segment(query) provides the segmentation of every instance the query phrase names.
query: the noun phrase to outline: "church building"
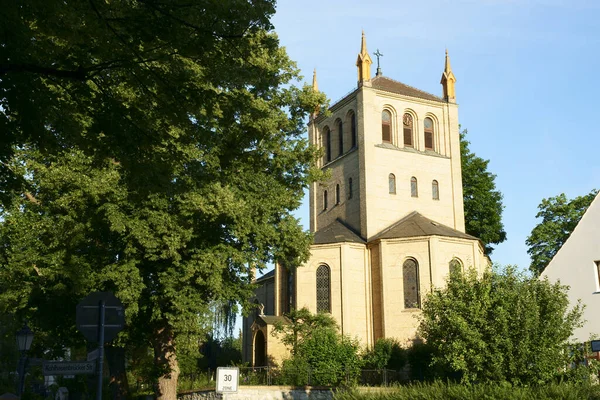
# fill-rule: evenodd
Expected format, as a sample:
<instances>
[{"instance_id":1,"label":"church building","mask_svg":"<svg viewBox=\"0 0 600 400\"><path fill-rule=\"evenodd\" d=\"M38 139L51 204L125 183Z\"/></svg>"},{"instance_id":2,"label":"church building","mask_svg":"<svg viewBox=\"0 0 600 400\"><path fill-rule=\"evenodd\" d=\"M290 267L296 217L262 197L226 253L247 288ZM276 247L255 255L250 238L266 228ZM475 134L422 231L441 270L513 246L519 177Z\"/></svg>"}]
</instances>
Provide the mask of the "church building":
<instances>
[{"instance_id":1,"label":"church building","mask_svg":"<svg viewBox=\"0 0 600 400\"><path fill-rule=\"evenodd\" d=\"M279 364L290 353L272 332L276 321L286 322L284 313L305 307L314 312L328 312L335 318L342 334L359 339L363 346L372 347L379 338L394 338L405 344L415 339L420 309L426 293L443 286L451 268L474 268L481 271L489 266L480 240L465 233L458 116L455 92L455 79L447 52L441 80L442 97L430 94L382 75L379 67L374 77L370 74L372 61L367 49L364 32L357 60L358 80L356 89L331 106L329 116L314 114L309 121L308 132L310 143L324 149L318 166L329 173L326 182L314 182L310 188L310 228L314 235L309 261L292 271L280 266L257 280L256 301L260 306L255 314L244 319L243 358L255 366ZM318 91L315 73L312 86Z\"/></svg>"}]
</instances>

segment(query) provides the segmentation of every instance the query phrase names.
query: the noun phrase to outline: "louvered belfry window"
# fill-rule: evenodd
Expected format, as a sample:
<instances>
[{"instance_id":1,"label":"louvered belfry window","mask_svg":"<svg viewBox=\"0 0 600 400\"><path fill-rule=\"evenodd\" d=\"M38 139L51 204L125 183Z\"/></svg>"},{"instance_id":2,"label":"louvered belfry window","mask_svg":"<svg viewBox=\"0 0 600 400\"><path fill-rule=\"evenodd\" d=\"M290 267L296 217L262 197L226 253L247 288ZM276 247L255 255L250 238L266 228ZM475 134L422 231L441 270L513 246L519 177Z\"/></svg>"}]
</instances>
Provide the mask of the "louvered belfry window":
<instances>
[{"instance_id":1,"label":"louvered belfry window","mask_svg":"<svg viewBox=\"0 0 600 400\"><path fill-rule=\"evenodd\" d=\"M356 136L357 132L356 131L356 115L352 112L350 116L351 130L351 140L352 148L356 147L357 143Z\"/></svg>"},{"instance_id":2,"label":"louvered belfry window","mask_svg":"<svg viewBox=\"0 0 600 400\"><path fill-rule=\"evenodd\" d=\"M317 268L316 275L316 288L317 312L331 312L331 305L330 299L331 295L330 288L330 268L326 265L321 265Z\"/></svg>"},{"instance_id":3,"label":"louvered belfry window","mask_svg":"<svg viewBox=\"0 0 600 400\"><path fill-rule=\"evenodd\" d=\"M343 133L343 126L342 121L338 121L338 125L337 123L338 129L338 155L342 155L344 151L344 143L343 138L344 140Z\"/></svg>"},{"instance_id":4,"label":"louvered belfry window","mask_svg":"<svg viewBox=\"0 0 600 400\"><path fill-rule=\"evenodd\" d=\"M433 121L431 118L427 117L424 121L424 128L425 144L425 148L428 150L434 150L433 131Z\"/></svg>"},{"instance_id":5,"label":"louvered belfry window","mask_svg":"<svg viewBox=\"0 0 600 400\"><path fill-rule=\"evenodd\" d=\"M406 309L415 308L420 308L419 284L418 267L417 261L411 258L406 260L403 265L403 275L404 297L404 306Z\"/></svg>"},{"instance_id":6,"label":"louvered belfry window","mask_svg":"<svg viewBox=\"0 0 600 400\"><path fill-rule=\"evenodd\" d=\"M404 142L404 146L409 147L413 147L413 119L411 114L407 113L405 113L403 117L403 130Z\"/></svg>"},{"instance_id":7,"label":"louvered belfry window","mask_svg":"<svg viewBox=\"0 0 600 400\"><path fill-rule=\"evenodd\" d=\"M332 157L331 152L331 133L329 128L325 126L324 131L324 136L325 156L325 161L326 163L331 161Z\"/></svg>"},{"instance_id":8,"label":"louvered belfry window","mask_svg":"<svg viewBox=\"0 0 600 400\"><path fill-rule=\"evenodd\" d=\"M385 110L382 113L382 142L387 143L391 143L391 114L389 111Z\"/></svg>"}]
</instances>

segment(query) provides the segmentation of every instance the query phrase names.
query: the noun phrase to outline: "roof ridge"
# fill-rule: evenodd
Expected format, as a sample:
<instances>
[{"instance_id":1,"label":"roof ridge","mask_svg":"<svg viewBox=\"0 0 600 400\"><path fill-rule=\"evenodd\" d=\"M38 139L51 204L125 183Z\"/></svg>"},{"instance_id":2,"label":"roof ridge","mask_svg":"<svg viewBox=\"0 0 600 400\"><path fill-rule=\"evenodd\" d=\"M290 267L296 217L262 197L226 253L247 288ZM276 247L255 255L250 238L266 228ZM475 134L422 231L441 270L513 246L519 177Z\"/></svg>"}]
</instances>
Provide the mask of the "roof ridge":
<instances>
[{"instance_id":1,"label":"roof ridge","mask_svg":"<svg viewBox=\"0 0 600 400\"><path fill-rule=\"evenodd\" d=\"M334 222L336 221L338 222L351 232L363 240L365 240L360 234L360 233L356 231L344 221L340 218L338 216Z\"/></svg>"},{"instance_id":2,"label":"roof ridge","mask_svg":"<svg viewBox=\"0 0 600 400\"><path fill-rule=\"evenodd\" d=\"M327 225L313 232L313 244L323 244L343 242L355 242L366 243L366 240L361 235L348 225L340 218L338 217ZM345 240L340 241L336 240L341 236L339 235L344 235ZM333 238L337 239L333 241L328 240L333 237ZM328 237L328 235L334 235L332 236Z\"/></svg>"},{"instance_id":3,"label":"roof ridge","mask_svg":"<svg viewBox=\"0 0 600 400\"><path fill-rule=\"evenodd\" d=\"M419 215L423 216L418 211L414 210L408 214L403 217L399 220L381 231L370 239L369 242L386 233L409 218L415 215Z\"/></svg>"},{"instance_id":4,"label":"roof ridge","mask_svg":"<svg viewBox=\"0 0 600 400\"><path fill-rule=\"evenodd\" d=\"M413 211L399 220L383 230L369 239L369 242L383 238L391 231L397 228L411 219L417 218L421 218L424 222L429 223L437 227L449 230L451 232L459 237L468 238L476 240L481 240L465 232L463 232L444 224L431 219L421 214L417 211ZM425 231L425 236L434 235L440 236L440 233L426 233ZM442 233L441 236L448 236Z\"/></svg>"},{"instance_id":5,"label":"roof ridge","mask_svg":"<svg viewBox=\"0 0 600 400\"><path fill-rule=\"evenodd\" d=\"M413 86L394 79L381 75L383 76L377 76L371 80L373 81L383 79L394 82L395 83L403 85L416 91L424 94L438 98L438 99L443 101L443 98L433 94L417 88ZM413 97L413 96L408 95L408 96Z\"/></svg>"}]
</instances>

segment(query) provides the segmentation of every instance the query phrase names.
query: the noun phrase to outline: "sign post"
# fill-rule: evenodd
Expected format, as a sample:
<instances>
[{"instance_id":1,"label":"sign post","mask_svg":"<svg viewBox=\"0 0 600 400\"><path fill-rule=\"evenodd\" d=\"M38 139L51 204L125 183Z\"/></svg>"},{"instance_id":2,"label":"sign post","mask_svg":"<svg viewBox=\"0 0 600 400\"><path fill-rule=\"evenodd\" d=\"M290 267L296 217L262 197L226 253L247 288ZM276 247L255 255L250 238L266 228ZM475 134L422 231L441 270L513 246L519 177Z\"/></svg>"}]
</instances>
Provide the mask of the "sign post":
<instances>
[{"instance_id":1,"label":"sign post","mask_svg":"<svg viewBox=\"0 0 600 400\"><path fill-rule=\"evenodd\" d=\"M97 376L98 374L96 400L102 400L102 380L104 357L104 343L112 341L123 328L125 323L124 316L124 308L121 302L110 292L93 292L85 298L77 305L76 314L76 325L78 329L89 341L98 343L97 358Z\"/></svg>"},{"instance_id":2,"label":"sign post","mask_svg":"<svg viewBox=\"0 0 600 400\"><path fill-rule=\"evenodd\" d=\"M216 377L216 393L235 393L238 391L239 381L239 368L235 367L218 367Z\"/></svg>"}]
</instances>

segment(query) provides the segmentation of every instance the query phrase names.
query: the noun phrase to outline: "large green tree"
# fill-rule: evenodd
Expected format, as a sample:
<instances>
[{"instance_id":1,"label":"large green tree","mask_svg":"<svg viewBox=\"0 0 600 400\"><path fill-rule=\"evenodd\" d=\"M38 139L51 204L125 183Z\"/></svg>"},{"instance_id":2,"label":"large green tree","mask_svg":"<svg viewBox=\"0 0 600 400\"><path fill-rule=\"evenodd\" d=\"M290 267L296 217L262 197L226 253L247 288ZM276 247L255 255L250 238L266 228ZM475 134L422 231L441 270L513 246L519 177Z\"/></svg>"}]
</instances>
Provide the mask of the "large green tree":
<instances>
[{"instance_id":1,"label":"large green tree","mask_svg":"<svg viewBox=\"0 0 600 400\"><path fill-rule=\"evenodd\" d=\"M538 212L535 218L541 218L541 222L536 225L526 240L528 248L528 253L531 257L531 262L529 269L536 275L541 274L557 252L563 245L577 225L585 212L598 193L598 190L594 189L589 193L569 200L564 193L557 196L543 199L538 207Z\"/></svg>"},{"instance_id":2,"label":"large green tree","mask_svg":"<svg viewBox=\"0 0 600 400\"><path fill-rule=\"evenodd\" d=\"M310 239L290 213L299 206L315 155L303 138L305 116L326 100L320 94L292 85L299 74L274 35L269 20L276 8L273 0L236 1L79 1L38 0L3 4L0 20L0 174L1 215L0 238L0 312L27 317L36 328L48 332L58 348L78 340L74 328L74 306L88 291L112 289L127 307L127 328L121 340L131 346L147 343L154 349L159 399L174 399L178 375L177 353L197 348L203 333L201 319L214 301L245 300L250 292L250 266L261 267L277 258L296 265L306 257Z\"/></svg>"},{"instance_id":3,"label":"large green tree","mask_svg":"<svg viewBox=\"0 0 600 400\"><path fill-rule=\"evenodd\" d=\"M581 324L582 307L578 304L573 307L569 304L566 287L523 274L511 267L501 269L495 267L480 275L473 269L464 274L459 271L452 272L445 288L435 289L424 303L422 320L419 329L420 334L433 350L433 366L445 377L459 377L464 382L506 381L516 384L537 384L552 381L567 364L565 346L574 329Z\"/></svg>"},{"instance_id":4,"label":"large green tree","mask_svg":"<svg viewBox=\"0 0 600 400\"><path fill-rule=\"evenodd\" d=\"M489 160L484 160L473 153L469 148L469 142L466 138L467 131L465 128L460 134L461 158L465 220L465 229L467 233L480 239L484 244L486 254L490 255L493 250L493 245L506 241L506 234L502 220L502 214L504 207L502 203L502 194L496 187L495 180L496 176L488 171Z\"/></svg>"}]
</instances>

